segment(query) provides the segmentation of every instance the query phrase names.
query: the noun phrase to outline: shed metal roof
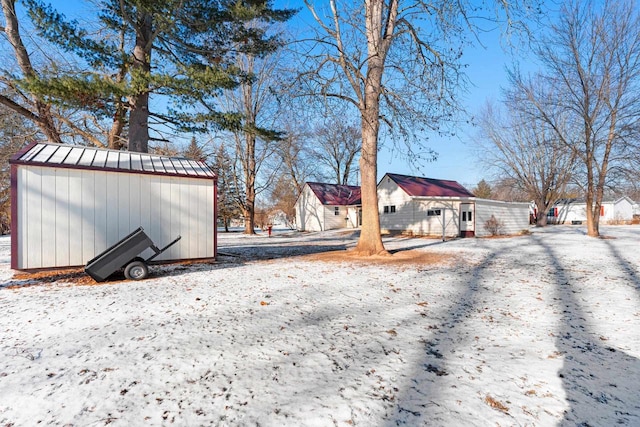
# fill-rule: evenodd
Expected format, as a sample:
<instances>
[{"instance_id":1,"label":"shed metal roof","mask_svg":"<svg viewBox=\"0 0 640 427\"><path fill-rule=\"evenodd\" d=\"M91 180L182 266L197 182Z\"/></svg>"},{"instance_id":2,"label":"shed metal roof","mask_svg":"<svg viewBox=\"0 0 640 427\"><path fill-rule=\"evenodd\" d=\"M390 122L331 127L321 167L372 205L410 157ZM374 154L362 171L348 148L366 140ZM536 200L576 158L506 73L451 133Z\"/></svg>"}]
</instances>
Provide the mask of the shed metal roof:
<instances>
[{"instance_id":1,"label":"shed metal roof","mask_svg":"<svg viewBox=\"0 0 640 427\"><path fill-rule=\"evenodd\" d=\"M361 190L359 186L341 185L323 183L307 182L307 184L318 198L323 205L338 206L353 206L361 204Z\"/></svg>"},{"instance_id":2,"label":"shed metal roof","mask_svg":"<svg viewBox=\"0 0 640 427\"><path fill-rule=\"evenodd\" d=\"M386 175L391 179L411 197L476 197L456 181L426 178L387 173Z\"/></svg>"},{"instance_id":3,"label":"shed metal roof","mask_svg":"<svg viewBox=\"0 0 640 427\"><path fill-rule=\"evenodd\" d=\"M203 162L180 157L173 157L142 153L112 150L90 147L60 144L42 143L34 143L17 153L11 160L11 164L18 164L98 170L106 170L123 172L157 174L205 178L215 178L214 172Z\"/></svg>"}]
</instances>

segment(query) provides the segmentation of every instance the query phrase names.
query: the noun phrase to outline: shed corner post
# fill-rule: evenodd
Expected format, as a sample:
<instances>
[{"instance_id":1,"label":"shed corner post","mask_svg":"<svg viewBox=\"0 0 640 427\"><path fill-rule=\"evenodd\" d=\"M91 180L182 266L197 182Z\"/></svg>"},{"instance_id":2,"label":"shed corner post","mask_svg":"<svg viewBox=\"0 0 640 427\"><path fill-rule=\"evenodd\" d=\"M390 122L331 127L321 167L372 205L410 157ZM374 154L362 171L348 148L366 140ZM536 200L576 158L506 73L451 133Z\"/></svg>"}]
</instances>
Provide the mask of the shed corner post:
<instances>
[{"instance_id":1,"label":"shed corner post","mask_svg":"<svg viewBox=\"0 0 640 427\"><path fill-rule=\"evenodd\" d=\"M214 195L213 200L214 204L213 215L213 240L214 244L213 251L213 256L214 260L217 260L217 230L218 208L218 204L217 199L218 193L217 188L218 182L218 178L217 174L214 174L213 181L213 189Z\"/></svg>"},{"instance_id":2,"label":"shed corner post","mask_svg":"<svg viewBox=\"0 0 640 427\"><path fill-rule=\"evenodd\" d=\"M18 172L16 164L10 164L10 193L11 213L10 222L11 220L10 239L11 258L10 267L15 270L19 268L18 231Z\"/></svg>"}]
</instances>

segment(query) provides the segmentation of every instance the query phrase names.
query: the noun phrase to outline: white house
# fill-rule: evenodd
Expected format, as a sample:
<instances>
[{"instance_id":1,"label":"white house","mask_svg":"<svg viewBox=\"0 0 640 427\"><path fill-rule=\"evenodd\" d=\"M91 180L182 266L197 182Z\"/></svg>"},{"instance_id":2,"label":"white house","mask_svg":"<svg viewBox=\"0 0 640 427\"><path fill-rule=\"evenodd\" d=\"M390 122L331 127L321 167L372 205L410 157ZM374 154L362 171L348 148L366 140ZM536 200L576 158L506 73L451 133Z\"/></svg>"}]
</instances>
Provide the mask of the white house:
<instances>
[{"instance_id":1,"label":"white house","mask_svg":"<svg viewBox=\"0 0 640 427\"><path fill-rule=\"evenodd\" d=\"M549 222L560 224L572 224L586 222L586 203L584 199L563 199L559 201L549 210L548 214ZM624 196L614 200L612 199L603 200L600 209L600 222L606 224L611 224L630 221L633 219L634 209L634 202L629 198Z\"/></svg>"},{"instance_id":2,"label":"white house","mask_svg":"<svg viewBox=\"0 0 640 427\"><path fill-rule=\"evenodd\" d=\"M380 181L377 188L381 227L382 231L396 231L409 232L413 234L453 237L459 236L468 237L476 236L481 237L493 234L484 225L493 217L500 225L499 230L500 234L516 234L529 226L529 203L504 202L477 198L460 184L455 181L434 179L387 173Z\"/></svg>"},{"instance_id":3,"label":"white house","mask_svg":"<svg viewBox=\"0 0 640 427\"><path fill-rule=\"evenodd\" d=\"M359 186L340 185L312 182L306 182L295 204L296 218L296 226L299 231L320 231L343 228L358 228L361 224L361 195Z\"/></svg>"},{"instance_id":4,"label":"white house","mask_svg":"<svg viewBox=\"0 0 640 427\"><path fill-rule=\"evenodd\" d=\"M26 147L11 159L11 268L19 269L81 266L142 225L156 246L163 247L179 235L182 239L156 259L169 260L212 258L216 256L216 175L203 163L188 159L60 144L35 143ZM148 248L141 256L145 258L154 253Z\"/></svg>"}]
</instances>

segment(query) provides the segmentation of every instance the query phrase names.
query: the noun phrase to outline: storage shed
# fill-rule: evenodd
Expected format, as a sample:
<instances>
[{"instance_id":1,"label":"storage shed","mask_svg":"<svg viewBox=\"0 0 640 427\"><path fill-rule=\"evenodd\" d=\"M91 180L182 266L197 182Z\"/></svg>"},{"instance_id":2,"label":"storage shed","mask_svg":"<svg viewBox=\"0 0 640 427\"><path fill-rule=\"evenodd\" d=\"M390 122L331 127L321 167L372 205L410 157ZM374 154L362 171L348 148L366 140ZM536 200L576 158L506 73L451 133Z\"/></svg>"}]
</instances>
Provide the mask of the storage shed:
<instances>
[{"instance_id":1,"label":"storage shed","mask_svg":"<svg viewBox=\"0 0 640 427\"><path fill-rule=\"evenodd\" d=\"M217 178L213 171L203 163L189 159L61 144L35 143L24 148L11 159L11 268L16 269L29 269L80 266L141 226L158 247L164 246L181 234L181 240L157 258L157 261L216 258L216 218ZM142 256L147 257L153 253L149 248Z\"/></svg>"}]
</instances>

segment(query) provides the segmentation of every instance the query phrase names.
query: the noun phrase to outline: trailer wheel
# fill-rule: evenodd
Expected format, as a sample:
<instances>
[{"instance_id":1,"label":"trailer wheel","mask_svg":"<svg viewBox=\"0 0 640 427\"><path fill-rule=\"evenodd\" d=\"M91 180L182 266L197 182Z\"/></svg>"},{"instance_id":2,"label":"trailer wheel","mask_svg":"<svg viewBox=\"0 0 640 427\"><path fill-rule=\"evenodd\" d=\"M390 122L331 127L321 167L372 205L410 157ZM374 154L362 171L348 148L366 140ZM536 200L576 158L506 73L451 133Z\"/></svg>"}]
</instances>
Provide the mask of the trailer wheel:
<instances>
[{"instance_id":1,"label":"trailer wheel","mask_svg":"<svg viewBox=\"0 0 640 427\"><path fill-rule=\"evenodd\" d=\"M134 261L125 266L124 274L127 279L134 280L140 280L145 279L148 275L148 268L146 264L142 261Z\"/></svg>"}]
</instances>

